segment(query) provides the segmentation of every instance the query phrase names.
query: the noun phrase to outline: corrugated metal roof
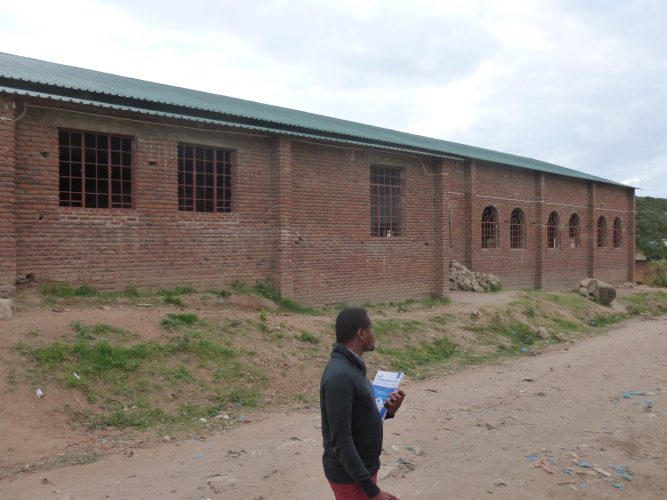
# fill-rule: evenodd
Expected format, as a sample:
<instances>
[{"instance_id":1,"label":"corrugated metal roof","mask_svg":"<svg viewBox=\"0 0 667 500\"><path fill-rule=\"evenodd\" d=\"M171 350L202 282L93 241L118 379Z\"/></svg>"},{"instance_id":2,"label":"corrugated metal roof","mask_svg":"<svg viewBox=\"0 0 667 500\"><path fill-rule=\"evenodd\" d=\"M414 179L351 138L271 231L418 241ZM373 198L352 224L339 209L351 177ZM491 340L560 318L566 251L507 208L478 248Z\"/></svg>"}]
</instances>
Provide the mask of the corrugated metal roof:
<instances>
[{"instance_id":1,"label":"corrugated metal roof","mask_svg":"<svg viewBox=\"0 0 667 500\"><path fill-rule=\"evenodd\" d=\"M153 114L265 131L354 144L375 146L407 152L444 156L463 157L611 184L622 184L567 168L533 159L447 141L276 106L162 84L28 58L0 52L0 77L3 81L4 91L30 93L54 99L63 99ZM178 112L161 110L161 106L178 107ZM246 119L253 123L239 123ZM39 89L40 85L49 89Z\"/></svg>"}]
</instances>

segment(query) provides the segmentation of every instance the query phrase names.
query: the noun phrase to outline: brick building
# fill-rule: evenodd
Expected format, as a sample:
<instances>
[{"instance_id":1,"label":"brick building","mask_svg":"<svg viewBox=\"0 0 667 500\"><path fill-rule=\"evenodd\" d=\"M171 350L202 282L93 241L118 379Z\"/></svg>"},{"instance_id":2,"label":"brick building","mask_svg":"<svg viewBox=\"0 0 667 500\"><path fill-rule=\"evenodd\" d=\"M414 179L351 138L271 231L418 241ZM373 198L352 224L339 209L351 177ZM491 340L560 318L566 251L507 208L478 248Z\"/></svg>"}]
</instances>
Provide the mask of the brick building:
<instances>
[{"instance_id":1,"label":"brick building","mask_svg":"<svg viewBox=\"0 0 667 500\"><path fill-rule=\"evenodd\" d=\"M310 304L414 298L447 294L450 259L458 260L473 270L498 274L506 288L570 288L587 275L613 282L634 280L634 189L608 180L536 160L293 110L0 53L0 286L30 276L39 281L59 281L108 288L191 285L199 289L229 287L234 278L249 284L268 278L283 295Z\"/></svg>"}]
</instances>

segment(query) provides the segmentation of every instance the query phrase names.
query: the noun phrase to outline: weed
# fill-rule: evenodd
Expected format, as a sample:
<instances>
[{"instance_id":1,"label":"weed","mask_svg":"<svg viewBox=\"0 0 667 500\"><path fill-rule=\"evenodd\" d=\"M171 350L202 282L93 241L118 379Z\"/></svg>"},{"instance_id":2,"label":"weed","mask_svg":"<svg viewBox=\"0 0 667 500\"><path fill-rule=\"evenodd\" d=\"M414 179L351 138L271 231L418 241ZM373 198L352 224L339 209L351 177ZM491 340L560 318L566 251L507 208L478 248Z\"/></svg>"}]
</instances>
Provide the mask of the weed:
<instances>
[{"instance_id":1,"label":"weed","mask_svg":"<svg viewBox=\"0 0 667 500\"><path fill-rule=\"evenodd\" d=\"M636 315L645 314L654 315L652 316L664 314L667 310L667 293L660 291L656 292L648 292L640 293L623 298L622 301L627 307L629 314Z\"/></svg>"},{"instance_id":2,"label":"weed","mask_svg":"<svg viewBox=\"0 0 667 500\"><path fill-rule=\"evenodd\" d=\"M320 343L320 338L317 336L307 331L303 331L298 335L296 337L297 339L305 343L318 344Z\"/></svg>"},{"instance_id":3,"label":"weed","mask_svg":"<svg viewBox=\"0 0 667 500\"><path fill-rule=\"evenodd\" d=\"M257 406L257 402L258 394L256 390L248 389L235 388L230 390L226 398L228 400L232 403L238 406L244 406L253 407Z\"/></svg>"},{"instance_id":4,"label":"weed","mask_svg":"<svg viewBox=\"0 0 667 500\"><path fill-rule=\"evenodd\" d=\"M47 297L61 298L82 297L89 297L94 296L98 293L96 289L85 285L75 288L66 283L54 283L40 286L40 293Z\"/></svg>"},{"instance_id":5,"label":"weed","mask_svg":"<svg viewBox=\"0 0 667 500\"><path fill-rule=\"evenodd\" d=\"M392 334L396 334L407 335L411 333L423 330L424 326L420 321L412 320L388 319L379 319L373 322L374 333L378 338L382 338L387 335Z\"/></svg>"},{"instance_id":6,"label":"weed","mask_svg":"<svg viewBox=\"0 0 667 500\"><path fill-rule=\"evenodd\" d=\"M254 294L269 299L278 305L284 310L307 315L320 315L323 313L320 310L300 305L288 298L283 297L280 293L271 286L268 280L264 281L258 280L253 287L249 287L237 280L232 281L232 287L235 293L242 295L249 295Z\"/></svg>"},{"instance_id":7,"label":"weed","mask_svg":"<svg viewBox=\"0 0 667 500\"><path fill-rule=\"evenodd\" d=\"M87 325L77 321L73 321L71 325L75 333L76 338L80 340L92 340L100 338L107 339L112 336L122 340L137 336L124 329L104 324Z\"/></svg>"},{"instance_id":8,"label":"weed","mask_svg":"<svg viewBox=\"0 0 667 500\"><path fill-rule=\"evenodd\" d=\"M603 327L613 325L623 320L624 319L623 315L619 314L611 314L607 315L603 314L598 314L593 318L589 321L589 325L595 327Z\"/></svg>"},{"instance_id":9,"label":"weed","mask_svg":"<svg viewBox=\"0 0 667 500\"><path fill-rule=\"evenodd\" d=\"M183 381L190 382L194 381L194 377L188 370L185 366L181 365L172 370L170 375L175 379Z\"/></svg>"},{"instance_id":10,"label":"weed","mask_svg":"<svg viewBox=\"0 0 667 500\"><path fill-rule=\"evenodd\" d=\"M124 289L123 294L124 296L132 298L137 298L141 296L141 294L137 288L133 286L129 286Z\"/></svg>"},{"instance_id":11,"label":"weed","mask_svg":"<svg viewBox=\"0 0 667 500\"><path fill-rule=\"evenodd\" d=\"M259 317L262 322L266 322L268 319L268 312L266 309L262 309L259 314Z\"/></svg>"},{"instance_id":12,"label":"weed","mask_svg":"<svg viewBox=\"0 0 667 500\"><path fill-rule=\"evenodd\" d=\"M393 369L409 373L413 373L415 367L420 366L421 367L448 359L458 352L458 346L446 337L444 336L429 342L421 342L421 344L398 348L379 347L378 351L389 358Z\"/></svg>"},{"instance_id":13,"label":"weed","mask_svg":"<svg viewBox=\"0 0 667 500\"><path fill-rule=\"evenodd\" d=\"M160 323L162 327L168 330L176 330L181 329L184 327L196 324L199 320L198 316L194 313L181 313L177 314L168 314L167 317L163 318Z\"/></svg>"}]
</instances>

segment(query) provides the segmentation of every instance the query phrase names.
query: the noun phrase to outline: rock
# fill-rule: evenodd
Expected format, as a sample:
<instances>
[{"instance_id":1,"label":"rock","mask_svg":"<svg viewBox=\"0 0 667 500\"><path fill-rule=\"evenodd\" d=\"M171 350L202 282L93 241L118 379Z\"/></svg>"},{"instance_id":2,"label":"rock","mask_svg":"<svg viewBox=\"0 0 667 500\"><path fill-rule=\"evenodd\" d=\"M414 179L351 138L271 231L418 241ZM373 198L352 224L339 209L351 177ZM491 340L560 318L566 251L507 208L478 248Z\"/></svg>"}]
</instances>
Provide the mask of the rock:
<instances>
[{"instance_id":1,"label":"rock","mask_svg":"<svg viewBox=\"0 0 667 500\"><path fill-rule=\"evenodd\" d=\"M591 280L590 278L585 278L581 280L579 285L580 287L584 287L588 288L589 285Z\"/></svg>"},{"instance_id":2,"label":"rock","mask_svg":"<svg viewBox=\"0 0 667 500\"><path fill-rule=\"evenodd\" d=\"M7 319L11 319L13 315L14 304L12 299L0 299L0 320Z\"/></svg>"},{"instance_id":3,"label":"rock","mask_svg":"<svg viewBox=\"0 0 667 500\"><path fill-rule=\"evenodd\" d=\"M231 295L228 299L228 303L233 306L243 309L255 311L259 311L263 309L274 312L278 310L278 306L272 301L265 298L252 295Z\"/></svg>"},{"instance_id":4,"label":"rock","mask_svg":"<svg viewBox=\"0 0 667 500\"><path fill-rule=\"evenodd\" d=\"M550 336L547 330L544 326L540 326L537 331L538 336L542 339L548 339Z\"/></svg>"},{"instance_id":5,"label":"rock","mask_svg":"<svg viewBox=\"0 0 667 500\"><path fill-rule=\"evenodd\" d=\"M587 298L588 298L588 290L587 286L580 286L578 289L578 293L583 296Z\"/></svg>"},{"instance_id":6,"label":"rock","mask_svg":"<svg viewBox=\"0 0 667 500\"><path fill-rule=\"evenodd\" d=\"M16 292L16 287L13 285L0 285L0 297L8 297L12 295Z\"/></svg>"},{"instance_id":7,"label":"rock","mask_svg":"<svg viewBox=\"0 0 667 500\"><path fill-rule=\"evenodd\" d=\"M588 294L598 303L607 306L609 306L616 297L616 291L613 286L601 280L591 279L588 288Z\"/></svg>"}]
</instances>

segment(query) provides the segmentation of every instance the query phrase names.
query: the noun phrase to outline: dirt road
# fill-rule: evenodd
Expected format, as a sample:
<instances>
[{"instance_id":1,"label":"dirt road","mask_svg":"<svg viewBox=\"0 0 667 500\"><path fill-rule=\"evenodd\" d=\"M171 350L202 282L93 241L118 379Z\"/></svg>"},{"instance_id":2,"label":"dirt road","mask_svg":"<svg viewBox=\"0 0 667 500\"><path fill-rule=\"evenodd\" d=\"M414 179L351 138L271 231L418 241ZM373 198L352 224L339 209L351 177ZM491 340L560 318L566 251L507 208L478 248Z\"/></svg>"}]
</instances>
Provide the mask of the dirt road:
<instances>
[{"instance_id":1,"label":"dirt road","mask_svg":"<svg viewBox=\"0 0 667 500\"><path fill-rule=\"evenodd\" d=\"M395 420L386 422L381 485L404 499L488 499L597 498L667 499L667 317L655 319L635 320L608 334L564 346L546 354L525 357L424 382L407 382L408 399ZM22 475L0 481L0 496L4 499L314 499L332 498L321 471L319 413L313 412L274 415L202 440L184 441L136 451L132 456L116 455L91 464Z\"/></svg>"}]
</instances>

